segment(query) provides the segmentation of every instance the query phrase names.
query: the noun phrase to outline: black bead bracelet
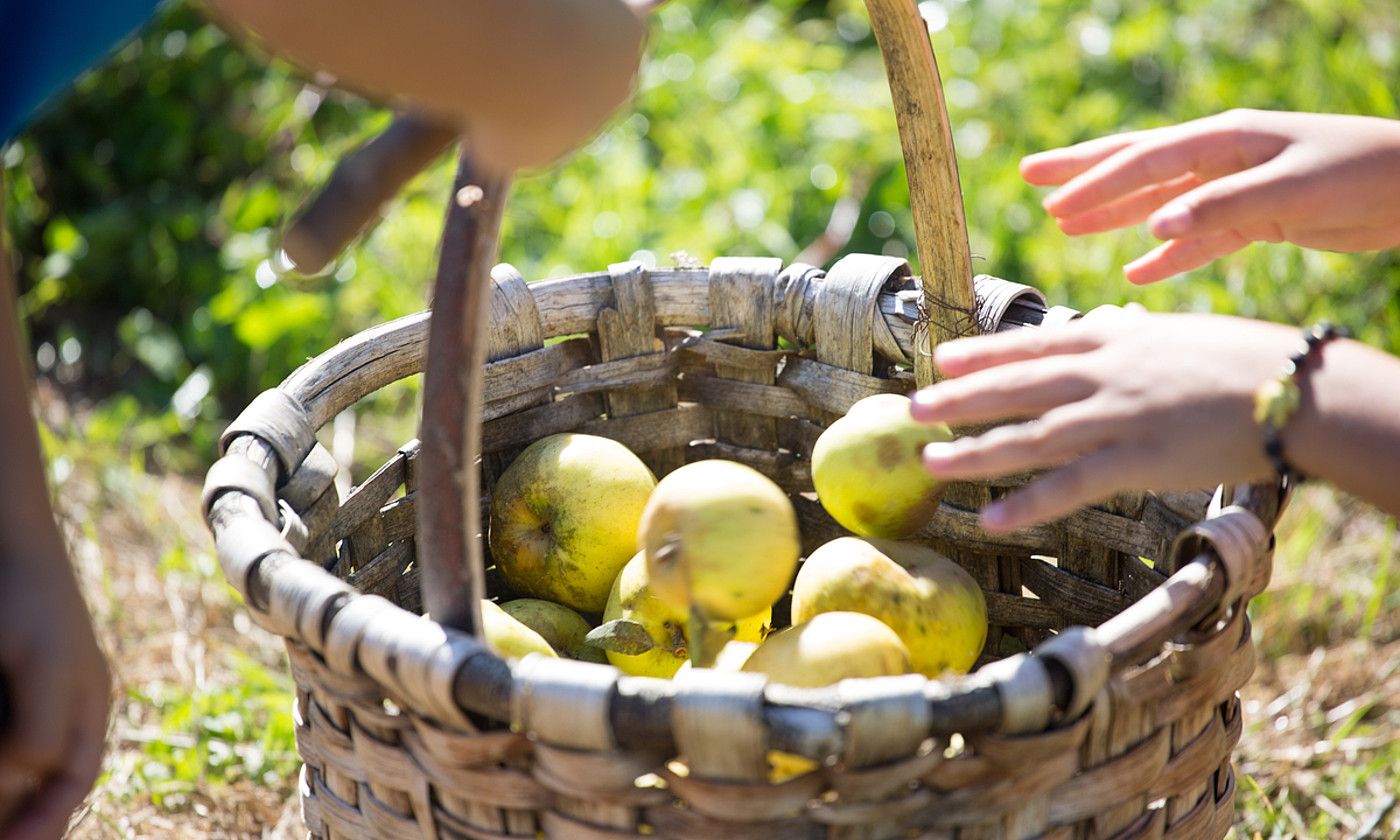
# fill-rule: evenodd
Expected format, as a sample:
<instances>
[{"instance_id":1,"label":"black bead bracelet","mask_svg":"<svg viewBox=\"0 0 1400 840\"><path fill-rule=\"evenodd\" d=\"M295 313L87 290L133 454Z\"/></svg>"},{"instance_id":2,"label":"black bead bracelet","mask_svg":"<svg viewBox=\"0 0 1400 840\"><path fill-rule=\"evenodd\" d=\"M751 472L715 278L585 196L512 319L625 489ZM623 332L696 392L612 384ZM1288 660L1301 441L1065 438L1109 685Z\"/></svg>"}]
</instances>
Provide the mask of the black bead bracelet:
<instances>
[{"instance_id":1,"label":"black bead bracelet","mask_svg":"<svg viewBox=\"0 0 1400 840\"><path fill-rule=\"evenodd\" d=\"M1263 429L1265 438L1265 453L1278 476L1292 483L1302 480L1303 476L1290 467L1285 456L1281 432L1301 404L1301 379L1307 364L1325 343L1332 339L1350 337L1346 328L1324 321L1304 330L1302 345L1290 355L1277 377L1266 382L1256 391L1254 398L1254 418Z\"/></svg>"}]
</instances>

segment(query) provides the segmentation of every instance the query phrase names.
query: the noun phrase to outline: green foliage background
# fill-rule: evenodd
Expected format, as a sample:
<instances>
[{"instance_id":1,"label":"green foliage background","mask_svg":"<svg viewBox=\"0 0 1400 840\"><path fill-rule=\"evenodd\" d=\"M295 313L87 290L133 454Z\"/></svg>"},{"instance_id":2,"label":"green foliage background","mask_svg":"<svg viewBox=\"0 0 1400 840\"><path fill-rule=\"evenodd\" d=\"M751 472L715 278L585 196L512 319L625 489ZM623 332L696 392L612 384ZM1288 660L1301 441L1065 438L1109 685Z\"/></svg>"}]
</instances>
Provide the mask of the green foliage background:
<instances>
[{"instance_id":1,"label":"green foliage background","mask_svg":"<svg viewBox=\"0 0 1400 840\"><path fill-rule=\"evenodd\" d=\"M177 3L0 153L11 242L35 361L50 380L93 404L82 423L45 436L57 486L76 468L98 473L110 499L131 497L130 475L146 470L203 471L225 419L308 358L361 329L424 307L451 170L446 159L416 181L327 278L279 278L265 267L284 225L342 154L387 125L389 114L230 41L185 3ZM1168 124L1240 106L1397 116L1400 26L1391 0L928 0L921 4L932 30L955 130L972 242L980 270L1040 286L1052 301L1082 308L1137 299L1157 310L1215 310L1296 323L1331 316L1374 344L1400 353L1400 264L1395 253L1338 255L1261 244L1184 278L1140 290L1123 281L1119 267L1154 244L1142 231L1066 239L1039 209L1040 193L1019 180L1016 161L1027 153L1126 129ZM905 254L914 250L907 191L882 67L863 11L854 0L674 0L657 15L636 101L568 162L518 179L504 230L502 256L533 279L595 269L635 256L665 263L680 249L705 260L720 254L769 254L791 259L823 231L834 202L853 192L863 196L860 224L848 249ZM227 692L141 689L132 698L156 710L165 731L194 730L188 746L154 741L131 776L160 799L208 779L291 779L292 745L284 682L250 664ZM180 547L161 576L209 581L217 575L211 558ZM1251 830L1290 832L1270 793L1243 818ZM412 386L380 399L377 407L411 421ZM1361 766L1356 781L1380 771Z\"/></svg>"},{"instance_id":2,"label":"green foliage background","mask_svg":"<svg viewBox=\"0 0 1400 840\"><path fill-rule=\"evenodd\" d=\"M424 306L449 172L447 160L418 180L329 278L296 281L263 271L284 223L343 153L384 126L389 115L232 42L185 4L176 4L101 70L89 74L3 155L11 236L21 259L22 300L40 367L110 400L119 426L160 459L195 466L159 444L176 437L182 451L207 453L216 422L340 337ZM982 271L1038 285L1056 302L1082 307L1137 298L1155 309L1212 309L1298 323L1327 314L1388 349L1400 351L1400 268L1394 254L1343 256L1262 245L1185 279L1141 290L1122 282L1119 266L1152 245L1141 230L1069 240L1050 223L1015 168L1022 154L1125 129L1167 124L1239 106L1396 115L1397 23L1389 0L1101 0L1074 2L930 0L922 4L941 64L957 141L973 248ZM518 181L504 232L502 254L532 278L596 269L631 256L770 254L790 259L824 228L833 203L858 184L869 184L852 249L912 252L907 192L882 68L862 8L851 0L675 2L658 13L637 100L585 148L561 165Z\"/></svg>"}]
</instances>

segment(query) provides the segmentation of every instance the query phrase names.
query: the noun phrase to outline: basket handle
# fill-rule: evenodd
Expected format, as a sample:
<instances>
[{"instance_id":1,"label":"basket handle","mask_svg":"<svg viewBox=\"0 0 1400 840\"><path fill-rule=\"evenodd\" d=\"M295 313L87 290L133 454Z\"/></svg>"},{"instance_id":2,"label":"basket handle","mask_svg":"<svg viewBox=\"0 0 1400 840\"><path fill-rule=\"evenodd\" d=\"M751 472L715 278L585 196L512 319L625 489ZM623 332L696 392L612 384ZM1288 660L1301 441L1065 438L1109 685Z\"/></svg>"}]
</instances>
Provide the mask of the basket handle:
<instances>
[{"instance_id":1,"label":"basket handle","mask_svg":"<svg viewBox=\"0 0 1400 840\"><path fill-rule=\"evenodd\" d=\"M511 178L479 171L464 151L448 209L435 286L426 365L417 517L418 553L424 606L433 620L474 635L480 626L479 601L485 595L479 467L484 369L487 350L485 319L499 224ZM977 331L970 253L952 138L936 62L925 24L913 0L865 0L886 67L908 176L922 276L925 320L921 341L936 342ZM922 385L933 381L931 354L915 342L916 380Z\"/></svg>"},{"instance_id":2,"label":"basket handle","mask_svg":"<svg viewBox=\"0 0 1400 840\"><path fill-rule=\"evenodd\" d=\"M953 140L938 68L926 25L913 0L865 0L886 68L905 162L922 280L924 329L918 330L913 351L917 384L922 388L934 380L931 345L978 332L971 256Z\"/></svg>"},{"instance_id":3,"label":"basket handle","mask_svg":"<svg viewBox=\"0 0 1400 840\"><path fill-rule=\"evenodd\" d=\"M490 272L496 256L499 230L511 177L482 171L463 148L449 201L434 288L426 354L417 511L417 548L423 604L432 620L473 635L480 635L480 599L485 593L480 473L477 464L481 449L483 395Z\"/></svg>"}]
</instances>

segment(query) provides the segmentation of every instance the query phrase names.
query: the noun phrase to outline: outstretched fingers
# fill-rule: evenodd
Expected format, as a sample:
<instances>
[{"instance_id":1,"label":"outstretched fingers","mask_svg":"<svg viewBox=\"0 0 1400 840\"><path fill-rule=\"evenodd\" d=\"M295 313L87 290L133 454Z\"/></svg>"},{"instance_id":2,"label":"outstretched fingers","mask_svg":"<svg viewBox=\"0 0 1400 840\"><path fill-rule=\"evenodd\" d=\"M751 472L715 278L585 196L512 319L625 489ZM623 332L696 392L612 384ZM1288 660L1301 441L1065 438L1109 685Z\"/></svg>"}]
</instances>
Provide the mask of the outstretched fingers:
<instances>
[{"instance_id":1,"label":"outstretched fingers","mask_svg":"<svg viewBox=\"0 0 1400 840\"><path fill-rule=\"evenodd\" d=\"M977 336L938 344L934 350L934 363L945 376L957 377L1015 362L1057 355L1087 352L1099 348L1104 340L1076 323L1046 329L1025 329Z\"/></svg>"},{"instance_id":2,"label":"outstretched fingers","mask_svg":"<svg viewBox=\"0 0 1400 840\"><path fill-rule=\"evenodd\" d=\"M1143 285L1153 283L1208 264L1216 259L1238 251L1251 242L1236 231L1228 231L1221 233L1168 241L1124 267L1125 276L1132 284Z\"/></svg>"},{"instance_id":3,"label":"outstretched fingers","mask_svg":"<svg viewBox=\"0 0 1400 840\"><path fill-rule=\"evenodd\" d=\"M1094 380L1084 373L1080 364L1066 364L1065 356L1051 356L982 370L959 378L947 380L915 395L910 413L918 421L963 424L1039 416L1052 408L1088 398L1097 389Z\"/></svg>"},{"instance_id":4,"label":"outstretched fingers","mask_svg":"<svg viewBox=\"0 0 1400 840\"><path fill-rule=\"evenodd\" d=\"M1188 173L1165 182L1145 187L1119 199L1100 206L1080 215L1058 219L1058 227L1067 235L1076 236L1107 231L1136 225L1145 221L1156 211L1170 201L1199 187L1204 182L1194 173Z\"/></svg>"},{"instance_id":5,"label":"outstretched fingers","mask_svg":"<svg viewBox=\"0 0 1400 840\"><path fill-rule=\"evenodd\" d=\"M1281 156L1267 163L1214 180L1191 191L1153 213L1148 222L1150 232L1159 239L1174 239L1233 230L1245 232L1252 228L1262 231L1250 239L1282 240L1283 236L1277 225L1281 221L1290 221L1306 215L1311 198L1305 184L1299 182L1289 163Z\"/></svg>"},{"instance_id":6,"label":"outstretched fingers","mask_svg":"<svg viewBox=\"0 0 1400 840\"><path fill-rule=\"evenodd\" d=\"M931 444L924 448L923 462L926 469L937 477L952 480L1002 476L1062 464L1084 453L1107 445L1114 423L1096 412L1091 404L1080 402L1050 410L1036 420L992 429L979 436Z\"/></svg>"},{"instance_id":7,"label":"outstretched fingers","mask_svg":"<svg viewBox=\"0 0 1400 840\"><path fill-rule=\"evenodd\" d=\"M1057 186L1062 184L1112 155L1150 136L1150 131L1135 131L1094 139L1069 146L1028 155L1020 163L1020 172L1027 182L1036 186Z\"/></svg>"},{"instance_id":8,"label":"outstretched fingers","mask_svg":"<svg viewBox=\"0 0 1400 840\"><path fill-rule=\"evenodd\" d=\"M1143 456L1136 448L1125 445L1111 445L1087 454L1049 472L1003 498L988 505L982 512L982 527L990 533L1005 533L1061 518L1085 506L1102 501L1127 488L1136 484L1135 476Z\"/></svg>"},{"instance_id":9,"label":"outstretched fingers","mask_svg":"<svg viewBox=\"0 0 1400 840\"><path fill-rule=\"evenodd\" d=\"M1069 181L1044 202L1045 210L1062 219L1080 215L1129 195L1140 189L1172 180L1191 172L1206 180L1258 166L1281 152L1287 141L1271 138L1251 138L1247 149L1234 123L1229 119L1208 118L1155 132L1148 139L1123 148Z\"/></svg>"}]
</instances>

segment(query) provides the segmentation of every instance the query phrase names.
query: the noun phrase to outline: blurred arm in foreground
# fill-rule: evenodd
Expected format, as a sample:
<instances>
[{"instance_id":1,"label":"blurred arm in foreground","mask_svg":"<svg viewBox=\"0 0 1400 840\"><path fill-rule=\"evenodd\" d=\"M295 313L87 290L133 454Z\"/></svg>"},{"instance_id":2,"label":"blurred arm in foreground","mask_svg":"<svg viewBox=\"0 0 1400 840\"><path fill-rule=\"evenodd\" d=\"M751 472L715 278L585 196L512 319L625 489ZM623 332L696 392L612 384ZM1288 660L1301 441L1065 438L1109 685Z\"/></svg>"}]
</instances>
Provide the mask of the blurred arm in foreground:
<instances>
[{"instance_id":1,"label":"blurred arm in foreground","mask_svg":"<svg viewBox=\"0 0 1400 840\"><path fill-rule=\"evenodd\" d=\"M46 840L60 834L72 809L85 795L100 766L110 695L110 677L53 514L29 398L29 380L21 352L19 325L7 256L0 240L0 676L7 684L9 722L0 721L0 836L17 840Z\"/></svg>"},{"instance_id":2,"label":"blurred arm in foreground","mask_svg":"<svg viewBox=\"0 0 1400 840\"><path fill-rule=\"evenodd\" d=\"M547 163L573 148L599 127L630 93L639 60L644 27L638 11L620 0L425 0L411 3L370 0L206 0L213 15L231 30L248 32L274 52L303 67L329 72L345 87L356 89L378 100L407 105L465 133L475 156L498 171Z\"/></svg>"},{"instance_id":3,"label":"blurred arm in foreground","mask_svg":"<svg viewBox=\"0 0 1400 840\"><path fill-rule=\"evenodd\" d=\"M644 35L640 12L621 0L423 0L409 4L382 0L210 0L211 11L229 28L254 35L270 50L307 69L332 73L347 86L388 104L407 106L465 135L479 161L499 171L549 162L585 140L630 93ZM0 247L0 678L8 685L9 721L0 721L0 835L15 840L46 840L60 835L73 808L82 800L99 768L110 692L108 672L53 516L33 417L12 285ZM0 34L0 44L21 43L44 52L44 62L18 62L14 72L30 75L8 80L23 97L0 97L0 144L43 101L124 34L148 8L136 1L94 6L79 39L62 37L72 18L84 15L67 4L32 4Z\"/></svg>"}]
</instances>

